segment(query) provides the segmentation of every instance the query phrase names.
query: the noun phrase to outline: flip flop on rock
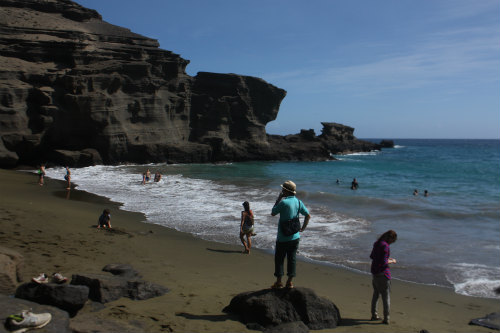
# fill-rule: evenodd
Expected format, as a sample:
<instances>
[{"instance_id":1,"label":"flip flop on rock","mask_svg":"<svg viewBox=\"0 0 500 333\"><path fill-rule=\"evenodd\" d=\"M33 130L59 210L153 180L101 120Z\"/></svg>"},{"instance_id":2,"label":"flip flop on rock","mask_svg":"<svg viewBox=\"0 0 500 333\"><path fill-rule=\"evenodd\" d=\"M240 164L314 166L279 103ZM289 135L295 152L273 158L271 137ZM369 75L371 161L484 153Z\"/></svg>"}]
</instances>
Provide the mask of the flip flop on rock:
<instances>
[{"instance_id":1,"label":"flip flop on rock","mask_svg":"<svg viewBox=\"0 0 500 333\"><path fill-rule=\"evenodd\" d=\"M293 283L289 282L286 284L286 288L289 289L293 289L294 287Z\"/></svg>"}]
</instances>

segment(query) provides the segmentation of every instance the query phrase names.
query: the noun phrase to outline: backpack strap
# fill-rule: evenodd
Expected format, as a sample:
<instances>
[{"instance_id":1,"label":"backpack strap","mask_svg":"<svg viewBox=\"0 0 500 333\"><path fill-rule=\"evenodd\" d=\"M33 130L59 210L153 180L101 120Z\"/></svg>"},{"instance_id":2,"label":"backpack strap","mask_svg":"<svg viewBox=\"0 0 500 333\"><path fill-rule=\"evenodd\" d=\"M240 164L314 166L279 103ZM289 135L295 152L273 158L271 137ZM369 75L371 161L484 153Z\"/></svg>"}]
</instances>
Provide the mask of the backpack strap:
<instances>
[{"instance_id":1,"label":"backpack strap","mask_svg":"<svg viewBox=\"0 0 500 333\"><path fill-rule=\"evenodd\" d=\"M301 205L301 201L297 198L296 198L299 204L299 207L297 213L297 218L299 218Z\"/></svg>"}]
</instances>

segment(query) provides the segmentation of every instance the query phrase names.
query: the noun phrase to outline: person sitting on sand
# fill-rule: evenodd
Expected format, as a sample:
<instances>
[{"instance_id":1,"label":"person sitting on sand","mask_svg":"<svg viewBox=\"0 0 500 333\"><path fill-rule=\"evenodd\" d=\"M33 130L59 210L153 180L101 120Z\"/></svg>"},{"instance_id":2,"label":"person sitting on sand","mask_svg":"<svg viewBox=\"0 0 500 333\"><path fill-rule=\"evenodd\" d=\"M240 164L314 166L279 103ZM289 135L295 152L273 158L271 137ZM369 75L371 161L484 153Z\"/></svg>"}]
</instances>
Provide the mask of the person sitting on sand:
<instances>
[{"instance_id":1,"label":"person sitting on sand","mask_svg":"<svg viewBox=\"0 0 500 333\"><path fill-rule=\"evenodd\" d=\"M373 248L370 257L372 259L371 268L373 292L371 304L371 320L378 320L380 319L377 313L377 303L380 294L382 296L384 316L383 323L385 324L389 324L390 310L390 297L391 275L389 264L395 264L396 260L390 257L390 244L394 243L397 239L396 231L388 230L378 238L378 240L373 244Z\"/></svg>"},{"instance_id":2,"label":"person sitting on sand","mask_svg":"<svg viewBox=\"0 0 500 333\"><path fill-rule=\"evenodd\" d=\"M99 218L97 227L98 229L102 227L103 228L107 228L111 229L110 217L110 213L109 209L104 209L103 212Z\"/></svg>"},{"instance_id":3,"label":"person sitting on sand","mask_svg":"<svg viewBox=\"0 0 500 333\"><path fill-rule=\"evenodd\" d=\"M244 211L241 212L240 235L240 239L245 249L243 252L249 254L252 245L251 240L251 236L254 235L254 214L250 209L250 205L248 201L243 202ZM246 243L244 237L246 236Z\"/></svg>"},{"instance_id":4,"label":"person sitting on sand","mask_svg":"<svg viewBox=\"0 0 500 333\"><path fill-rule=\"evenodd\" d=\"M71 189L71 172L68 166L66 166L66 176L65 174L64 178L67 182L67 188L66 188L67 190Z\"/></svg>"},{"instance_id":5,"label":"person sitting on sand","mask_svg":"<svg viewBox=\"0 0 500 333\"><path fill-rule=\"evenodd\" d=\"M39 176L39 185L42 186L44 185L44 177L46 173L45 172L45 166L42 164L41 164L37 172Z\"/></svg>"}]
</instances>

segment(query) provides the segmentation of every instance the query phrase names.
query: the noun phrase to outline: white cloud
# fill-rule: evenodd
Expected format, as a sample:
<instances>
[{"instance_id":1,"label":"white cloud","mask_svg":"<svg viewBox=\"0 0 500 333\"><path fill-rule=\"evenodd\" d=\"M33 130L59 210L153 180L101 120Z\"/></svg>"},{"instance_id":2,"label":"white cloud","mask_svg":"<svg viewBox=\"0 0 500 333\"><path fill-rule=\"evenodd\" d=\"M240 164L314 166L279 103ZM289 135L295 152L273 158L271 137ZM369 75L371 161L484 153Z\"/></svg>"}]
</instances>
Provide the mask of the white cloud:
<instances>
[{"instance_id":1,"label":"white cloud","mask_svg":"<svg viewBox=\"0 0 500 333\"><path fill-rule=\"evenodd\" d=\"M475 27L470 29L463 28L430 34L425 39L415 43L406 53L393 54L389 53L371 62L360 63L341 67L334 66L323 68L304 68L286 72L270 74L264 76L267 80L279 82L279 86L301 87L316 92L325 91L350 92L356 95L378 94L409 89L435 87L441 85L445 85L457 91L479 84L498 83L500 70L500 45L498 41L498 27L482 28Z\"/></svg>"}]
</instances>

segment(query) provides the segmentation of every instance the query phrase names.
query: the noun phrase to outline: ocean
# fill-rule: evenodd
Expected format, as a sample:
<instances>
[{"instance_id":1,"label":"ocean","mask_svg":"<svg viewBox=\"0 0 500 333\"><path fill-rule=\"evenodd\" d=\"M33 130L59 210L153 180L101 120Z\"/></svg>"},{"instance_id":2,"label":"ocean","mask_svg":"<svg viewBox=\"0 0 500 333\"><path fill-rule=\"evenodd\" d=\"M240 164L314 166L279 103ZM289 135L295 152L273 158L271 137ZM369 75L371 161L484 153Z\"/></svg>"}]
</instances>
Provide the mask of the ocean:
<instances>
[{"instance_id":1,"label":"ocean","mask_svg":"<svg viewBox=\"0 0 500 333\"><path fill-rule=\"evenodd\" d=\"M270 213L282 183L291 179L297 184L298 196L308 208L312 217L308 228L301 236L299 255L305 259L369 274L370 254L373 242L386 230L393 229L398 233L398 241L391 245L391 255L399 262L392 267L393 278L412 282L450 287L460 294L482 297L497 297L492 290L500 285L500 140L465 140L395 139L395 148L372 152L336 156L336 161L312 162L254 162L219 164L168 165L164 164L101 166L72 169L72 179L78 189L101 195L123 204L122 209L144 213L149 222L192 234L203 239L242 246L239 240L239 224L243 201L249 201L254 214L257 236L253 237L253 247L272 252L275 244L278 217L272 217ZM161 181L141 184L143 173L149 168L153 174L158 171L164 175ZM46 176L63 180L65 168L49 168ZM356 191L349 189L353 178L357 179L360 188ZM418 197L412 194L416 188L419 192ZM424 197L424 190L428 190L430 196ZM112 220L118 228L121 222Z\"/></svg>"}]
</instances>

